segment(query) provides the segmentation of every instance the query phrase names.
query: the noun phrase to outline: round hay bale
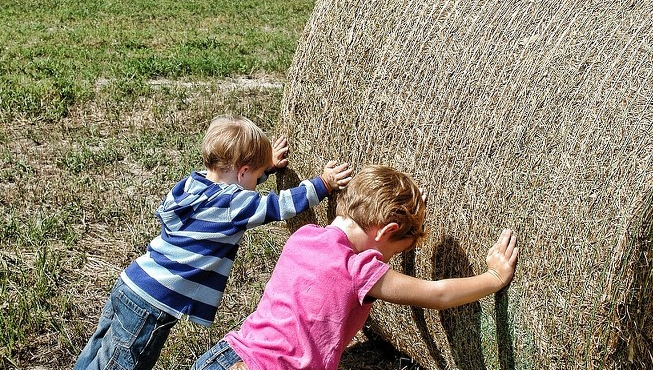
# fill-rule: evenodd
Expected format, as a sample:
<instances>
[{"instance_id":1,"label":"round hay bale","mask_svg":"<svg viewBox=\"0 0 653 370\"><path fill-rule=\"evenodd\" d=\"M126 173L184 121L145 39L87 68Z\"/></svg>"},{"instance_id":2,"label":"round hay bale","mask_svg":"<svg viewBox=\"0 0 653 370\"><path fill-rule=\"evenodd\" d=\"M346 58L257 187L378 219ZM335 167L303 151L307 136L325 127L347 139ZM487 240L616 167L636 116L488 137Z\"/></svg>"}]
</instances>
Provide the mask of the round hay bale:
<instances>
[{"instance_id":1,"label":"round hay bale","mask_svg":"<svg viewBox=\"0 0 653 370\"><path fill-rule=\"evenodd\" d=\"M522 251L515 279L509 288L477 303L445 311L426 310L378 302L369 321L372 328L428 369L543 368L653 368L653 3L649 1L343 0L317 1L289 71L282 104L281 130L293 141L293 162L280 181L290 183L315 173L329 159L348 161L357 169L366 164L388 164L413 175L428 193L428 237L417 252L393 260L394 268L428 279L473 275L485 271L485 251L495 242L503 226L517 230ZM298 221L327 223L332 214L327 208Z\"/></svg>"}]
</instances>

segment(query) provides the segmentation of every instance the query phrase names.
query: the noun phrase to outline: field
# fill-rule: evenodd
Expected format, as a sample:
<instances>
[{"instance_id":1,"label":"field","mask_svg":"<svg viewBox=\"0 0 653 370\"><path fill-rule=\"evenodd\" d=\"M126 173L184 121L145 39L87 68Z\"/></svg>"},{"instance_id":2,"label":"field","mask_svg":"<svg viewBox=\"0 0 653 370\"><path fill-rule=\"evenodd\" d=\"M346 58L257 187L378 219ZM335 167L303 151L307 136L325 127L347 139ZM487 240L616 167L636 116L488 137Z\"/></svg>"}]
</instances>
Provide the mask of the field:
<instances>
[{"instance_id":1,"label":"field","mask_svg":"<svg viewBox=\"0 0 653 370\"><path fill-rule=\"evenodd\" d=\"M210 118L225 113L248 115L271 135L275 135L286 71L292 59L297 40L312 9L312 1L304 0L195 0L183 2L168 0L138 0L127 2L28 0L4 3L0 8L0 209L0 345L0 369L69 368L95 326L107 294L120 271L143 251L158 229L153 212L171 185L201 165L197 147ZM283 222L248 231L215 325L209 329L180 321L169 339L156 369L183 369L253 310L287 233ZM381 341L369 340L362 332L344 356L341 369L396 369L415 368L411 361ZM262 192L276 187L273 178L261 187Z\"/></svg>"}]
</instances>

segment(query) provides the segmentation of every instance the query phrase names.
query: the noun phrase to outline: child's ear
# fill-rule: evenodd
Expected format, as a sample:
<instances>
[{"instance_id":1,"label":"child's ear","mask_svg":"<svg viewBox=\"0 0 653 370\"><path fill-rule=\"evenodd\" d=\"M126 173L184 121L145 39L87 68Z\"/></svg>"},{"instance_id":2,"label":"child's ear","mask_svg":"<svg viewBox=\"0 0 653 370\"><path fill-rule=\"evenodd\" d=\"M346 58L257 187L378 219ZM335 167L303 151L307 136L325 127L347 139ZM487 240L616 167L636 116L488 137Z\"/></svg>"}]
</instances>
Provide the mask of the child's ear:
<instances>
[{"instance_id":1,"label":"child's ear","mask_svg":"<svg viewBox=\"0 0 653 370\"><path fill-rule=\"evenodd\" d=\"M382 241L389 240L393 233L400 229L399 224L395 222L391 222L378 229L377 234L375 239L378 241Z\"/></svg>"},{"instance_id":2,"label":"child's ear","mask_svg":"<svg viewBox=\"0 0 653 370\"><path fill-rule=\"evenodd\" d=\"M247 165L242 165L237 171L237 178L238 182L244 181L243 180L245 173L249 171L250 167Z\"/></svg>"}]
</instances>

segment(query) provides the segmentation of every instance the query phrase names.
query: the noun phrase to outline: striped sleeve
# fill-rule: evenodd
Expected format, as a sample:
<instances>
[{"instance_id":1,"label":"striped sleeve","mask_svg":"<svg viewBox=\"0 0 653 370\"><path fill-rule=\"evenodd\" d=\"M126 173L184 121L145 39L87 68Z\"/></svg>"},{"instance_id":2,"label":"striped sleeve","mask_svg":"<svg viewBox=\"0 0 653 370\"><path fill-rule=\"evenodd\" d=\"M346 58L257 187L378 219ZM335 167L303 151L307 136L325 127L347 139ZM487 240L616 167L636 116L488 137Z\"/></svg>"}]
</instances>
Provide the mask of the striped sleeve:
<instances>
[{"instance_id":1,"label":"striped sleeve","mask_svg":"<svg viewBox=\"0 0 653 370\"><path fill-rule=\"evenodd\" d=\"M274 221L286 220L308 209L317 205L320 201L328 196L327 190L321 178L317 177L312 179L303 181L296 187L280 191L278 195L274 192L270 192L267 196L254 191L242 191L235 193L232 202L231 214L234 223L241 227L248 229L267 223Z\"/></svg>"}]
</instances>

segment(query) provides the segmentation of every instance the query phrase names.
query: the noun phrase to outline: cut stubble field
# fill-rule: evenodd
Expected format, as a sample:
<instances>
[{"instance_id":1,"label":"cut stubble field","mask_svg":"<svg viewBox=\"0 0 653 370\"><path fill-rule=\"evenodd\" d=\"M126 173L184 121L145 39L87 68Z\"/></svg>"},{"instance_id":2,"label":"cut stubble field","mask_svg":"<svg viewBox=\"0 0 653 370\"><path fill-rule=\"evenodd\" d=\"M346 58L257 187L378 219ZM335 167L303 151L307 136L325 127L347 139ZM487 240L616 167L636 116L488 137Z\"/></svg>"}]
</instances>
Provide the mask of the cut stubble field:
<instances>
[{"instance_id":1,"label":"cut stubble field","mask_svg":"<svg viewBox=\"0 0 653 370\"><path fill-rule=\"evenodd\" d=\"M16 119L12 125L3 127L5 157L2 186L2 206L8 215L2 222L2 238L7 241L0 254L2 261L3 323L7 329L3 338L3 367L8 368L69 368L95 326L109 290L122 268L143 252L149 240L159 232L153 212L171 185L201 164L197 146L210 117L223 112L248 115L273 136L283 81L267 77L259 79L231 79L195 84L154 82L156 88L151 97L142 99L128 111L118 113L113 109L92 103L72 108L68 116L56 124ZM208 329L183 321L175 327L158 364L157 369L189 368L192 361L229 330L236 328L255 307L288 233L283 222L247 231L214 327ZM361 331L343 358L341 369L396 369L417 368L409 359L381 340L371 340ZM187 97L182 104L166 95L172 90ZM260 188L266 191L277 188L273 177Z\"/></svg>"}]
</instances>

